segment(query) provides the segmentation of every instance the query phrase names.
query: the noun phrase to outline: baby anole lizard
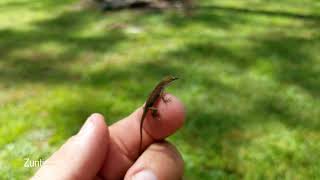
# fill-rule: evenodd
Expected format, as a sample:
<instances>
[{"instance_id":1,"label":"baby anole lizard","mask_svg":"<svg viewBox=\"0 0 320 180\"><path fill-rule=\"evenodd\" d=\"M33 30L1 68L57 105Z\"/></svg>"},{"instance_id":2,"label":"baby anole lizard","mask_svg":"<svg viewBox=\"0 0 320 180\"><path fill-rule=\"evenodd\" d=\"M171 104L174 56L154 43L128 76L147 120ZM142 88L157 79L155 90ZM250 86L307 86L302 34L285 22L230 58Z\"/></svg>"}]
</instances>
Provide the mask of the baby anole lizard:
<instances>
[{"instance_id":1,"label":"baby anole lizard","mask_svg":"<svg viewBox=\"0 0 320 180\"><path fill-rule=\"evenodd\" d=\"M154 106L159 97L160 98L166 103L171 100L164 98L164 91L165 87L169 85L172 81L176 80L179 78L172 76L168 76L158 83L150 94L147 100L143 109L143 113L140 120L140 138L139 153L141 153L142 147L142 137L143 123L149 109L150 111L151 109L151 114L154 118L155 117L158 115L157 112L157 108L155 107Z\"/></svg>"}]
</instances>

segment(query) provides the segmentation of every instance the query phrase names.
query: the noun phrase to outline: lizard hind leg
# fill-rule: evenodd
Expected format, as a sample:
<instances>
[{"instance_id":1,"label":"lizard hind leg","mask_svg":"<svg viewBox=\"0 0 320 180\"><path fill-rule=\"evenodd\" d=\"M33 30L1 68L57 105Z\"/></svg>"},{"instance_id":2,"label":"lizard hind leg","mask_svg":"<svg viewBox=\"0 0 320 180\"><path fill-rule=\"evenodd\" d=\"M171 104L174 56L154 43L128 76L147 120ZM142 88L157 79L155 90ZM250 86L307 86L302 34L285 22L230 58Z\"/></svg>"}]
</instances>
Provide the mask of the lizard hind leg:
<instances>
[{"instance_id":1,"label":"lizard hind leg","mask_svg":"<svg viewBox=\"0 0 320 180\"><path fill-rule=\"evenodd\" d=\"M151 112L152 117L157 119L158 121L159 118L158 109L154 107L150 107L148 108L152 111Z\"/></svg>"}]
</instances>

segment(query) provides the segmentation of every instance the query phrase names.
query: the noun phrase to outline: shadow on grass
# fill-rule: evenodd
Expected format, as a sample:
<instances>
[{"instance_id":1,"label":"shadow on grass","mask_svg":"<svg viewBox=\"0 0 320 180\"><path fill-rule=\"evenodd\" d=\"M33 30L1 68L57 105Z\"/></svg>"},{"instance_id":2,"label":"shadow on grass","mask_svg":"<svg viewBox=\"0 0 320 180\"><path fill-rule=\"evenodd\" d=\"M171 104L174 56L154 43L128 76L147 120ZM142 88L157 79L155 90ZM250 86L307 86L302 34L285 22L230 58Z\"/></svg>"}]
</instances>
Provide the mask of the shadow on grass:
<instances>
[{"instance_id":1,"label":"shadow on grass","mask_svg":"<svg viewBox=\"0 0 320 180\"><path fill-rule=\"evenodd\" d=\"M202 10L211 11L222 11L227 12L231 14L239 14L258 15L263 15L267 16L278 17L295 18L305 20L314 20L319 22L320 20L320 15L306 14L293 13L291 12L277 11L265 10L261 9L261 10L245 8L230 7L226 7L214 5L209 5L205 6L198 6L193 9L196 11L204 11Z\"/></svg>"},{"instance_id":2,"label":"shadow on grass","mask_svg":"<svg viewBox=\"0 0 320 180\"><path fill-rule=\"evenodd\" d=\"M169 16L165 19L167 23L173 26L179 27L183 27L188 25L192 25L201 24L208 27L215 28L222 28L220 29L228 28L232 28L233 25L237 23L242 23L246 22L246 19L240 16L236 16L232 13L230 13L222 11L212 11L205 9L200 8L202 9L195 9L191 16L186 16L176 13L174 13Z\"/></svg>"},{"instance_id":3,"label":"shadow on grass","mask_svg":"<svg viewBox=\"0 0 320 180\"><path fill-rule=\"evenodd\" d=\"M305 90L313 96L319 98L320 80L319 74L320 72L317 66L317 56L312 53L315 49L320 48L320 44L319 39L315 37L311 39L309 38L290 37L282 35L271 34L269 38L264 37L257 40L256 46L251 50L256 53L256 56L269 62L274 65L277 69L276 74L275 74L280 83L287 84L292 84L297 86Z\"/></svg>"},{"instance_id":4,"label":"shadow on grass","mask_svg":"<svg viewBox=\"0 0 320 180\"><path fill-rule=\"evenodd\" d=\"M126 37L121 31L108 31L106 34L86 37L77 36L75 33L79 30L85 29L90 22L96 21L98 17L96 14L83 12L65 12L55 18L34 23L35 29L24 31L9 29L0 30L0 59L7 59L1 63L3 64L0 68L0 78L2 82L21 82L21 83L30 81L41 82L55 82L71 80L76 80L80 77L70 71L70 64L79 59L82 54L87 53L94 53L96 54L108 52L118 43L126 39ZM42 52L40 47L52 43L64 48L61 53ZM28 54L28 52L32 47L32 52ZM37 48L40 50L33 50Z\"/></svg>"},{"instance_id":5,"label":"shadow on grass","mask_svg":"<svg viewBox=\"0 0 320 180\"><path fill-rule=\"evenodd\" d=\"M44 10L42 9L50 10L65 7L66 4L72 2L72 0L58 0L54 1L46 0L40 1L36 0L32 0L30 1L8 1L7 3L3 3L0 7L0 9L13 9L26 8L34 10L39 10L37 9Z\"/></svg>"}]
</instances>

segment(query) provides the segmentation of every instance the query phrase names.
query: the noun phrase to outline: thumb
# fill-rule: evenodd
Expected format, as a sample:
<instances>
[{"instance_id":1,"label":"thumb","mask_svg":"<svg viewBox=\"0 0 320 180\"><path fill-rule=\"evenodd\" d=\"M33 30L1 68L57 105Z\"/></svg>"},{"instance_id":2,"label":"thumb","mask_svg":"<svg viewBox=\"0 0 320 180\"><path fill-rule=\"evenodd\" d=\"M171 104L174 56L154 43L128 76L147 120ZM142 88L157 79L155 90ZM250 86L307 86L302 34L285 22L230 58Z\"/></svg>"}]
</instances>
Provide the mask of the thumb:
<instances>
[{"instance_id":1,"label":"thumb","mask_svg":"<svg viewBox=\"0 0 320 180\"><path fill-rule=\"evenodd\" d=\"M88 179L92 179L96 176L104 161L107 152L107 148L109 140L109 134L107 126L102 115L98 114L93 114L88 118L78 134L72 137L56 152L48 159L38 171L32 179L77 179L81 180Z\"/></svg>"}]
</instances>

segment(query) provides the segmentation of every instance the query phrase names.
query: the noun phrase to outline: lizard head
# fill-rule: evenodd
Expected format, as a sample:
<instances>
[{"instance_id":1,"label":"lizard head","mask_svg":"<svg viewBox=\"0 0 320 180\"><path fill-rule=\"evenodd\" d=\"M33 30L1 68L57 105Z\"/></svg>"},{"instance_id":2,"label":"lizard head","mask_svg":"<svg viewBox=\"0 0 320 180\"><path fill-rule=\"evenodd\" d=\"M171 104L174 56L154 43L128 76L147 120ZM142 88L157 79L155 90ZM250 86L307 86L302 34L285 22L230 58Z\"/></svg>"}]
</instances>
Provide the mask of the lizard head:
<instances>
[{"instance_id":1,"label":"lizard head","mask_svg":"<svg viewBox=\"0 0 320 180\"><path fill-rule=\"evenodd\" d=\"M171 82L176 80L180 78L175 77L171 75L170 76L166 76L163 80L163 82L165 82L167 84L171 83Z\"/></svg>"}]
</instances>

